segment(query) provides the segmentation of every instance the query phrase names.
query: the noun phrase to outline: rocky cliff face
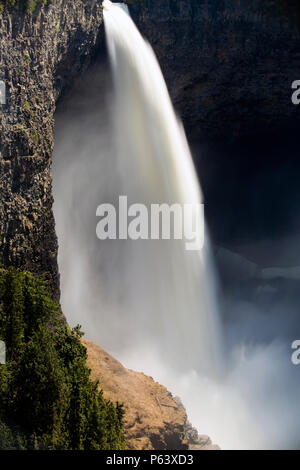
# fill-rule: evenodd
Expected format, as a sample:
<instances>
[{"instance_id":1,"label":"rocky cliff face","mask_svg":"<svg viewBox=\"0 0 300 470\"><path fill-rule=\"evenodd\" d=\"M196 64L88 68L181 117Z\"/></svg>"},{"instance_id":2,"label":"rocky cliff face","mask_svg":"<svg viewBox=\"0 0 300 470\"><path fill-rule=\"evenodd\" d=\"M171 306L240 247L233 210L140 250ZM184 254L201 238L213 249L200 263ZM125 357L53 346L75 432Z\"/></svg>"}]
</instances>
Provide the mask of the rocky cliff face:
<instances>
[{"instance_id":1,"label":"rocky cliff face","mask_svg":"<svg viewBox=\"0 0 300 470\"><path fill-rule=\"evenodd\" d=\"M239 136L261 130L275 130L285 125L299 123L299 111L291 102L291 83L298 79L299 49L300 38L299 29L299 6L294 2L286 2L279 0L238 0L129 0L131 12L140 29L155 49L163 69L174 102L182 117L189 136L196 139L206 137L218 138Z\"/></svg>"},{"instance_id":2,"label":"rocky cliff face","mask_svg":"<svg viewBox=\"0 0 300 470\"><path fill-rule=\"evenodd\" d=\"M190 136L196 139L205 136L216 138L250 133L258 128L274 129L299 122L299 111L291 103L291 82L300 78L296 74L299 64L299 25L293 21L294 9L285 12L279 0L252 0L251 5L245 0L128 0L132 14L142 32L153 45L162 66L173 100L183 119ZM50 281L55 299L59 299L59 279L57 263L57 242L52 207L51 163L55 104L62 91L88 66L95 51L103 48L103 28L101 2L94 0L55 0L52 5L39 9L32 15L25 15L20 7L0 12L0 79L6 83L7 105L0 107L0 255L5 266L12 265L44 275ZM139 384L141 396L131 398L135 404L126 416L129 447L164 448L185 446L182 437L186 431L192 436L194 431L187 426L185 413L165 389L144 376L126 370L108 357L108 362L117 376L106 380L107 393L126 402L128 398L126 381L117 383L118 374L133 384L130 390L134 393L134 383ZM98 360L96 356L106 354L89 347L90 361ZM145 413L142 390L146 390L149 409L152 415ZM201 446L205 440L194 437L194 446ZM155 424L152 430L149 426L149 415ZM95 367L94 374L96 379L98 373ZM107 362L103 356L102 366ZM104 371L100 377L105 380Z\"/></svg>"},{"instance_id":3,"label":"rocky cliff face","mask_svg":"<svg viewBox=\"0 0 300 470\"><path fill-rule=\"evenodd\" d=\"M16 7L10 11L4 10L0 15L0 79L6 83L6 106L0 106L0 232L1 242L0 251L2 260L6 266L12 265L43 274L50 281L55 299L59 299L59 278L57 264L57 242L52 207L51 161L53 146L53 136L55 103L66 83L70 84L73 78L87 66L95 48L103 39L102 26L102 8L97 0L56 0L52 5L38 10L32 15L24 14L22 7Z\"/></svg>"},{"instance_id":4,"label":"rocky cliff face","mask_svg":"<svg viewBox=\"0 0 300 470\"><path fill-rule=\"evenodd\" d=\"M182 117L190 137L197 139L204 136L216 137L240 135L264 128L273 129L291 122L295 125L299 119L298 109L291 104L291 82L295 80L299 62L299 31L293 4L285 11L280 0L252 0L250 9L248 0L233 1L227 0L128 0L133 17L144 35L149 39L159 58L174 102ZM57 243L52 212L51 163L55 104L63 89L72 82L73 78L87 67L95 50L104 49L104 40L101 2L94 0L55 0L52 5L39 9L32 15L25 15L20 7L0 12L0 79L5 81L7 89L7 105L0 108L0 253L5 266L12 265L43 274L50 280L55 298L59 298L59 280L57 264Z\"/></svg>"}]
</instances>

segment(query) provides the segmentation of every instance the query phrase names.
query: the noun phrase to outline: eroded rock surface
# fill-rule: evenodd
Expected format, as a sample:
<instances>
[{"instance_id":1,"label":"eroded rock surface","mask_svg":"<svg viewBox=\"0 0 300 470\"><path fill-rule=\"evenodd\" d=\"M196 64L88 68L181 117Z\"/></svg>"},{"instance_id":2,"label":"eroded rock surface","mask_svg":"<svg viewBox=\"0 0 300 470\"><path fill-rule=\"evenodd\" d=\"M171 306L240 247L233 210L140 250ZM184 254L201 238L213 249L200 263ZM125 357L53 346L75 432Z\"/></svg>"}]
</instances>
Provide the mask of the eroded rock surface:
<instances>
[{"instance_id":1,"label":"eroded rock surface","mask_svg":"<svg viewBox=\"0 0 300 470\"><path fill-rule=\"evenodd\" d=\"M50 281L55 299L59 299L59 279L57 263L57 242L52 207L53 200L52 193L51 163L53 147L54 114L56 101L65 85L70 84L75 76L83 71L89 63L94 50L103 37L101 4L96 0L57 0L48 7L38 8L33 15L25 14L21 6L0 12L0 79L6 83L6 105L0 107L0 253L5 266L11 265L42 274Z\"/></svg>"},{"instance_id":2,"label":"eroded rock surface","mask_svg":"<svg viewBox=\"0 0 300 470\"><path fill-rule=\"evenodd\" d=\"M286 2L278 0L253 0L250 7L248 0L235 1L225 0L128 0L132 15L143 35L148 38L157 54L174 102L182 117L189 136L193 138L231 136L254 132L257 128L273 130L291 122L295 125L300 122L298 108L291 103L291 83L299 78L299 16L295 15L296 2L290 2L287 10ZM73 78L86 69L95 51L104 50L104 33L101 0L55 0L51 5L37 9L33 15L26 14L19 6L0 12L0 79L7 84L7 105L0 108L0 254L5 266L12 265L44 275L50 281L55 299L59 299L59 279L57 263L57 244L52 207L51 163L55 104L62 91L72 83Z\"/></svg>"},{"instance_id":3,"label":"eroded rock surface","mask_svg":"<svg viewBox=\"0 0 300 470\"><path fill-rule=\"evenodd\" d=\"M287 125L299 122L299 113L297 107L291 104L291 85L294 80L298 80L299 48L300 39L299 26L299 2L279 0L238 0L128 0L132 14L141 31L151 43L159 59L175 104L182 117L189 136L196 139L206 137L217 139L230 136L240 136L263 130L273 131Z\"/></svg>"},{"instance_id":4,"label":"eroded rock surface","mask_svg":"<svg viewBox=\"0 0 300 470\"><path fill-rule=\"evenodd\" d=\"M114 402L120 402L125 404L125 430L128 449L135 450L161 450L165 449L178 450L183 449L206 450L216 450L218 446L213 446L211 440L206 436L199 436L197 431L188 421L186 412L179 398L175 397L164 387L145 374L127 369L118 361L93 342L82 340L88 352L88 364L91 370L92 380L100 380L100 387L104 392L105 397Z\"/></svg>"}]
</instances>

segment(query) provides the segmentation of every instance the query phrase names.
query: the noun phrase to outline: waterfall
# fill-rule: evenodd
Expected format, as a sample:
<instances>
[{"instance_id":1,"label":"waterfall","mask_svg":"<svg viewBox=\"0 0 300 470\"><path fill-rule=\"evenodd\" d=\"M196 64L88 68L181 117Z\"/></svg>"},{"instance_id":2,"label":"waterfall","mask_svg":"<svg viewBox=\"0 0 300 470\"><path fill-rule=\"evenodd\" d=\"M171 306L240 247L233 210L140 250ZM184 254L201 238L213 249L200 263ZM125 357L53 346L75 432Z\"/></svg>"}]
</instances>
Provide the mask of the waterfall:
<instances>
[{"instance_id":1,"label":"waterfall","mask_svg":"<svg viewBox=\"0 0 300 470\"><path fill-rule=\"evenodd\" d=\"M62 308L71 327L80 322L87 338L96 342L128 367L151 375L175 394L180 396L191 421L201 433L208 434L223 449L262 449L299 448L298 425L300 414L298 403L299 375L290 359L290 352L285 339L274 332L274 341L268 341L275 326L274 319L246 299L234 299L228 306L232 317L221 330L216 300L215 279L210 254L208 233L203 251L186 251L184 240L99 240L96 236L96 209L100 203L110 203L117 207L120 195L128 195L128 204L137 203L185 203L200 204L203 198L183 129L174 112L160 68L151 48L142 38L124 7L105 1L104 17L112 74L106 62L93 66L58 106L56 115L55 150L53 171L55 219L59 243L59 266L61 274ZM281 321L279 329L285 331L289 310L278 305ZM222 339L226 338L226 358L223 362ZM260 333L268 339L259 340Z\"/></svg>"},{"instance_id":2,"label":"waterfall","mask_svg":"<svg viewBox=\"0 0 300 470\"><path fill-rule=\"evenodd\" d=\"M195 207L203 202L202 194L182 124L175 114L161 70L152 48L142 37L123 4L114 4L106 0L103 3L106 35L114 82L112 117L119 183L115 190L127 196L129 201L149 205L154 203L189 204ZM208 234L206 230L205 248L200 251L186 252L183 240L127 242L127 255L125 273L131 277L126 295L126 313L133 319L126 334L137 343L141 338L170 361L181 367L189 367L208 372L214 372L220 359L219 353L220 341L218 315L212 287L214 282L210 262Z\"/></svg>"}]
</instances>

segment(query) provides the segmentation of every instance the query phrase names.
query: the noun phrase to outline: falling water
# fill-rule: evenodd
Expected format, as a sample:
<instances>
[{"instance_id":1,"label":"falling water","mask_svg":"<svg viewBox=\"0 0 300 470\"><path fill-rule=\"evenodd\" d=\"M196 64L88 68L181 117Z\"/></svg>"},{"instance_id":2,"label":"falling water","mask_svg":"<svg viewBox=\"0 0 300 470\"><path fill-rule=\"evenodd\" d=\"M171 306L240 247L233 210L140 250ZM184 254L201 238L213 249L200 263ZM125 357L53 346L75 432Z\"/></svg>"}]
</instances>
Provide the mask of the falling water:
<instances>
[{"instance_id":1,"label":"falling water","mask_svg":"<svg viewBox=\"0 0 300 470\"><path fill-rule=\"evenodd\" d=\"M207 236L205 249L200 252L185 250L184 242L179 240L98 240L96 236L96 207L102 203L111 203L117 206L119 195L128 195L128 203L198 203L203 200L182 126L175 116L159 66L149 45L143 40L127 13L118 5L105 1L105 23L113 75L113 81L106 62L94 66L58 108L56 115L55 150L53 171L55 210L58 238L63 310L70 325L80 323L88 339L95 341L127 366L149 374L182 398L190 419L200 432L210 435L222 449L258 449L299 448L299 432L300 410L298 404L299 374L291 362L286 342L274 332L274 341L261 342L256 331L269 331L269 323L261 310L238 299L230 307L236 322L225 326L225 332L231 339L226 352L226 361L221 363L219 347L221 340L213 275ZM286 319L288 311L284 308L280 318ZM249 335L250 343L244 340L245 330ZM216 374L219 365L225 374Z\"/></svg>"},{"instance_id":2,"label":"falling water","mask_svg":"<svg viewBox=\"0 0 300 470\"><path fill-rule=\"evenodd\" d=\"M112 115L120 184L115 190L121 194L127 195L129 201L147 204L158 203L174 203L195 205L202 203L202 194L182 125L176 116L157 60L151 47L141 36L123 4L114 4L106 0L103 3L106 34L114 81L114 99ZM131 326L138 341L141 337L164 355L166 361L170 360L178 366L191 367L212 372L216 370L220 343L219 328L216 307L213 297L213 278L209 262L208 239L205 250L186 252L184 240L156 242L127 242L128 258L125 271L130 278L126 309L135 314ZM130 329L125 334L132 337Z\"/></svg>"}]
</instances>

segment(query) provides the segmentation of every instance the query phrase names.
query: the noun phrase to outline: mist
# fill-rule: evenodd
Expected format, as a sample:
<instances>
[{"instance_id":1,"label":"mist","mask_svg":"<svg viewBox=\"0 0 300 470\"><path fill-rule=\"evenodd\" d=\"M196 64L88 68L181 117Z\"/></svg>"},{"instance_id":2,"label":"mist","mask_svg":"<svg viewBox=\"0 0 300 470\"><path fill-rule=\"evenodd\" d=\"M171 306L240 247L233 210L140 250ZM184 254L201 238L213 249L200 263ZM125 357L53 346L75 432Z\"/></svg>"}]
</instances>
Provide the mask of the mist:
<instances>
[{"instance_id":1,"label":"mist","mask_svg":"<svg viewBox=\"0 0 300 470\"><path fill-rule=\"evenodd\" d=\"M220 280L219 304L222 318L224 343L222 374L216 377L206 373L200 374L197 366L204 358L193 358L183 347L189 340L184 336L187 329L177 330L170 324L153 325L153 317L157 312L157 298L165 298L167 308L175 308L176 296L172 299L166 294L172 292L171 271L157 262L146 242L137 242L108 240L101 242L96 237L96 207L103 202L117 204L116 186L122 188L122 169L115 156L114 137L111 124L112 80L106 60L102 59L76 84L71 92L61 100L57 107L53 172L56 226L59 243L59 264L61 276L62 307L70 326L81 324L87 338L96 342L128 367L149 374L182 399L190 420L200 433L207 434L223 449L272 449L299 448L299 421L298 390L300 383L299 371L291 362L291 342L297 337L297 286L293 288L290 280L276 277L272 281L262 279L260 266L255 275L240 278L238 269L229 261L225 268L222 260L216 259ZM128 269L133 250L143 250L143 269L135 273ZM170 328L171 343L166 342L163 352L157 348L159 330L166 331ZM238 270L234 281L225 282L234 269ZM164 283L153 283L155 272ZM215 343L212 348L218 349L220 345Z\"/></svg>"}]
</instances>

